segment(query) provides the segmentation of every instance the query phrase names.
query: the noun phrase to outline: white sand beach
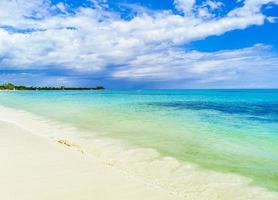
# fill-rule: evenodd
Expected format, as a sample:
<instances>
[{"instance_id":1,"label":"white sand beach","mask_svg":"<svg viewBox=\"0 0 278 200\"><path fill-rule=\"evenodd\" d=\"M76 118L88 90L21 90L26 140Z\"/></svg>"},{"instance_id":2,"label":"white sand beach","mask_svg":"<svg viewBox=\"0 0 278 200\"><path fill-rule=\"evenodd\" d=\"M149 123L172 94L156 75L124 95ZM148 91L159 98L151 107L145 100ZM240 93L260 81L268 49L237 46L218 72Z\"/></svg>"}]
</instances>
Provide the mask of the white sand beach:
<instances>
[{"instance_id":1,"label":"white sand beach","mask_svg":"<svg viewBox=\"0 0 278 200\"><path fill-rule=\"evenodd\" d=\"M10 123L0 122L0 156L1 160L0 171L0 181L1 193L0 199L11 200L79 200L96 199L100 200L117 199L121 200L140 199L168 199L182 199L177 196L172 195L161 189L147 184L141 181L131 177L117 170L98 161L91 156L66 147L57 143L50 142L44 138L37 136Z\"/></svg>"},{"instance_id":2,"label":"white sand beach","mask_svg":"<svg viewBox=\"0 0 278 200\"><path fill-rule=\"evenodd\" d=\"M113 156L110 161L105 161L94 155L86 152L76 144L67 139L59 140L59 134L63 129L53 128L38 117L31 118L29 114L24 112L0 106L0 190L0 199L7 200L88 200L96 199L97 200L135 200L139 199L162 200L176 200L183 199L210 200L223 199L227 200L240 199L245 200L249 199L274 200L278 199L277 193L268 191L263 188L253 186L249 186L249 181L242 177L231 175L211 172L201 171L189 166L182 166L175 161L172 161L168 158L153 161L151 170L148 165L142 162L142 153L137 151L131 158L136 159L136 154L141 160L133 165L146 171L152 181L134 175L127 170L122 170L124 165L128 169L129 158L127 156L129 152L123 156L127 160L126 163L120 161L118 167L113 162ZM167 187L162 184L155 184L162 180L169 183ZM47 137L43 136L48 133Z\"/></svg>"}]
</instances>

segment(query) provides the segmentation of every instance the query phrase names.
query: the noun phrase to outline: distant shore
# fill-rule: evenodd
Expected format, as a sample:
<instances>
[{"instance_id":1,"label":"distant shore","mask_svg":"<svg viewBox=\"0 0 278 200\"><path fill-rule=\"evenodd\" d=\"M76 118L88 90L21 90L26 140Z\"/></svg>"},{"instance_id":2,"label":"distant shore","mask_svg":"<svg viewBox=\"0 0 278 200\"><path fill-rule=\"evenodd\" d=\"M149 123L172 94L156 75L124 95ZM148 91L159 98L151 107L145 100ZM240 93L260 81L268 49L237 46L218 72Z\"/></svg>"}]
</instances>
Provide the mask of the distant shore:
<instances>
[{"instance_id":1,"label":"distant shore","mask_svg":"<svg viewBox=\"0 0 278 200\"><path fill-rule=\"evenodd\" d=\"M32 90L104 90L106 89L102 86L90 87L67 87L63 86L59 87L36 87L30 86L32 87L24 86L17 86L11 83L5 83L7 84L0 85L0 90Z\"/></svg>"}]
</instances>

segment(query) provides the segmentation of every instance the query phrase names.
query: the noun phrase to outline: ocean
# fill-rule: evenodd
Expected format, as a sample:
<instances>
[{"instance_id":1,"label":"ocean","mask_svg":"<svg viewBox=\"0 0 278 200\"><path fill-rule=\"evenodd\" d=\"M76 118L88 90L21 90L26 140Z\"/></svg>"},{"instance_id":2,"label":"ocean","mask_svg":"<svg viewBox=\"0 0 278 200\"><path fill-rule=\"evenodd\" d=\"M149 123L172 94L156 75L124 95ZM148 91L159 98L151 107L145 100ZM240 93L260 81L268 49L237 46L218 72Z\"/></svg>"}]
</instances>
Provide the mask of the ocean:
<instances>
[{"instance_id":1,"label":"ocean","mask_svg":"<svg viewBox=\"0 0 278 200\"><path fill-rule=\"evenodd\" d=\"M79 130L97 136L112 138L123 142L135 148L153 149L162 156L172 158L182 162L191 163L203 169L243 176L252 180L252 184L260 186L273 191L278 191L278 90L273 89L249 90L234 90L120 90L84 91L0 91L0 105L25 111L45 117L54 121L72 126Z\"/></svg>"}]
</instances>

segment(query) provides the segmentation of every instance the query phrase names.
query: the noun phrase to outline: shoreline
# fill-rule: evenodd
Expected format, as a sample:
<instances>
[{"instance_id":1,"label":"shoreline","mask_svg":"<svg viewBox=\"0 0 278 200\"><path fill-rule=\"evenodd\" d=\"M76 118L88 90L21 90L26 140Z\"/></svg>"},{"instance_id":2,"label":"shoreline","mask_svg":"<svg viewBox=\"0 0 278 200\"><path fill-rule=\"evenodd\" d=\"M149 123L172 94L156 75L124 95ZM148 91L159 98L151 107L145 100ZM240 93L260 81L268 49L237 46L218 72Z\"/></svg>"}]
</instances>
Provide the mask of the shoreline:
<instances>
[{"instance_id":1,"label":"shoreline","mask_svg":"<svg viewBox=\"0 0 278 200\"><path fill-rule=\"evenodd\" d=\"M79 178L80 182L79 190L84 191L78 195L86 195L88 192L82 182L83 178L89 182L91 181L98 185L99 183L106 182L106 184L115 186L124 184L121 180L122 178L127 179L131 178L133 180L127 180L126 187L131 187L135 184L143 184L137 188L131 188L129 192L135 195L126 199L207 199L278 199L278 193L269 191L263 188L251 185L251 180L234 174L226 174L200 169L196 166L188 163L181 163L172 158L166 157L162 157L155 151L151 149L133 148L121 144L117 141L107 138L91 137L85 134L79 134L77 130L72 127L68 127L63 125L23 111L19 111L6 107L0 106L0 132L4 131L10 133L9 137L4 135L8 139L1 144L11 149L21 146L21 142L27 142L25 138L28 138L28 148L35 161L40 160L40 152L43 148L46 152L49 147L55 152L48 156L57 158L56 154L65 154L65 161L71 162L76 161L75 171L81 167L76 164L86 157L86 161L81 162L88 167L86 173L90 174L91 179L83 177L80 174L67 174L68 178L74 177ZM99 173L94 171L103 171L102 167L108 170L111 175L107 177L99 177ZM110 183L111 176L115 176L116 172L121 174L117 184ZM59 167L55 173L65 170L70 166L67 165ZM39 146L33 147L33 144L37 139L44 147ZM120 189L112 192L121 196L123 192ZM103 197L103 199L119 199L113 195L110 197ZM95 196L95 192L89 194L84 199ZM98 177L98 183L93 182L94 177ZM18 162L15 155L12 162ZM0 170L2 172L8 169L1 167ZM64 190L65 194L69 188L65 186ZM27 190L29 183L25 179ZM54 162L50 163L54 166L58 164ZM74 199L83 199L76 196ZM43 168L50 167L45 164ZM12 174L10 171L4 174ZM22 138L18 141L13 139ZM33 175L30 171L28 175ZM23 169L22 173L26 174Z\"/></svg>"},{"instance_id":2,"label":"shoreline","mask_svg":"<svg viewBox=\"0 0 278 200\"><path fill-rule=\"evenodd\" d=\"M184 199L160 188L146 183L134 177L129 176L114 168L101 162L89 154L85 154L74 148L68 148L65 146L51 141L27 131L16 125L8 122L4 122L0 118L0 130L1 134L0 147L0 154L1 162L0 171L1 199L12 200L50 200L54 199L81 200L97 199L101 200L120 199L126 200L133 199L155 199L159 200Z\"/></svg>"}]
</instances>

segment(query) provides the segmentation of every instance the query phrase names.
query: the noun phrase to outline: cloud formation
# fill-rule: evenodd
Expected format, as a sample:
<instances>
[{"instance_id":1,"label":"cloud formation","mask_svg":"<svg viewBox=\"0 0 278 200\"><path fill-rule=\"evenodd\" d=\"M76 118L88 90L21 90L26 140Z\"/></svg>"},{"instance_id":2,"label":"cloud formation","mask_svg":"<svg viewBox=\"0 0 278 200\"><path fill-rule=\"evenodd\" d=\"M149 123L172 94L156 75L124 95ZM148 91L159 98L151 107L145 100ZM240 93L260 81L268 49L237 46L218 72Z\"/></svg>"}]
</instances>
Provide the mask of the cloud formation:
<instances>
[{"instance_id":1,"label":"cloud formation","mask_svg":"<svg viewBox=\"0 0 278 200\"><path fill-rule=\"evenodd\" d=\"M278 61L277 54L271 54L271 47L259 44L252 47L236 50L227 50L210 53L206 53L195 51L184 53L184 51L179 49L172 49L162 52L153 53L140 56L133 60L125 66L120 68L113 75L120 78L125 78L127 77L134 80L147 80L149 79L158 81L187 80L193 81L196 85L200 86L212 83L221 83L226 82L230 83L231 87L237 87L245 82L249 87L254 86L254 84L250 85L251 83L247 79L259 81L260 77L257 76L260 75L265 78L264 80L267 82L267 74L277 73L278 69ZM238 82L235 86L234 82Z\"/></svg>"},{"instance_id":2,"label":"cloud formation","mask_svg":"<svg viewBox=\"0 0 278 200\"><path fill-rule=\"evenodd\" d=\"M217 15L215 11L224 7L222 2L211 0L204 1L200 5L194 0L175 0L174 3L177 13L169 10L152 11L142 8L135 16L128 20L121 17L121 13L109 8L109 4L105 1L93 1L90 7L69 8L70 6L60 2L54 6L49 0L31 0L27 2L23 0L1 0L0 5L0 70L68 70L73 73L90 75L104 74L112 79L157 80L166 80L197 79L204 82L219 79L228 79L236 73L259 67L265 66L277 70L277 55L271 53L271 49L263 45L258 45L248 48L231 51L222 51L210 53L187 50L181 47L193 41L200 40L213 35L220 35L232 30L244 29L252 25L262 25L267 21L274 22L273 18L262 13L262 7L269 4L278 4L278 0L243 0L240 5L228 11L222 16Z\"/></svg>"}]
</instances>

